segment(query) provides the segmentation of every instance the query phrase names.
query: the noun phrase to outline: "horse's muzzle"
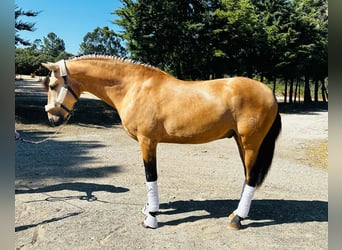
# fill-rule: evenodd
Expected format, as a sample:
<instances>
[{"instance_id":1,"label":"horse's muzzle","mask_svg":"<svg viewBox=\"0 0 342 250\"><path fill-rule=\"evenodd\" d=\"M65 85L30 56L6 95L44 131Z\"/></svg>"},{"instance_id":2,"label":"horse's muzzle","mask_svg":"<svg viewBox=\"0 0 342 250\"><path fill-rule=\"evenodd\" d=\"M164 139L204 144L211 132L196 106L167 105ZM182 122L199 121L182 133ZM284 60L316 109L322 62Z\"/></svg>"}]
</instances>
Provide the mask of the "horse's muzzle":
<instances>
[{"instance_id":1,"label":"horse's muzzle","mask_svg":"<svg viewBox=\"0 0 342 250\"><path fill-rule=\"evenodd\" d=\"M62 124L63 124L64 120L64 118L60 116L49 115L49 117L48 115L49 121L51 126L58 126Z\"/></svg>"}]
</instances>

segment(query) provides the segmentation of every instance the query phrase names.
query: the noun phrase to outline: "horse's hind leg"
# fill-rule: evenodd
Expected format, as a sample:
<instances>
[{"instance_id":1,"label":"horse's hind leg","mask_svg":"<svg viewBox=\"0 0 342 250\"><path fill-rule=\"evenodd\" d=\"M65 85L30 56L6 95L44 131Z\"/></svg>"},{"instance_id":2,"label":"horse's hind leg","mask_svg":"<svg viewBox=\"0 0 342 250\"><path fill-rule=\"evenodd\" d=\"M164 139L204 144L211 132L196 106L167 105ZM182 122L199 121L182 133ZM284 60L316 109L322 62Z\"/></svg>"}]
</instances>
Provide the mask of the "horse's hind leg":
<instances>
[{"instance_id":1,"label":"horse's hind leg","mask_svg":"<svg viewBox=\"0 0 342 250\"><path fill-rule=\"evenodd\" d=\"M242 189L241 194L240 200L237 208L234 212L229 215L230 223L229 221L228 227L232 229L237 229L237 230L241 228L241 220L245 219L248 215L253 197L256 189L256 183L251 176L251 168L254 164L258 153L258 147L254 147L254 149L248 149L243 146L244 144L239 137L235 136L235 139L237 143L244 168L245 174L245 178Z\"/></svg>"},{"instance_id":2,"label":"horse's hind leg","mask_svg":"<svg viewBox=\"0 0 342 250\"><path fill-rule=\"evenodd\" d=\"M231 220L227 227L234 229L240 229L241 225L240 221L248 216L248 214L254 193L257 187L261 186L271 165L273 157L275 145L275 142L281 131L281 118L278 112L268 131L262 130L256 132L251 134L245 133L249 136L234 135L238 145L245 172L245 181L238 207L229 217Z\"/></svg>"},{"instance_id":3,"label":"horse's hind leg","mask_svg":"<svg viewBox=\"0 0 342 250\"><path fill-rule=\"evenodd\" d=\"M148 138L144 137L139 138L139 142L141 150L144 163L146 177L147 195L147 203L142 210L142 211L146 216L142 225L147 228L157 228L158 224L156 216L159 209L159 200L157 180L157 172L156 155L156 151L157 143L155 143Z\"/></svg>"}]
</instances>

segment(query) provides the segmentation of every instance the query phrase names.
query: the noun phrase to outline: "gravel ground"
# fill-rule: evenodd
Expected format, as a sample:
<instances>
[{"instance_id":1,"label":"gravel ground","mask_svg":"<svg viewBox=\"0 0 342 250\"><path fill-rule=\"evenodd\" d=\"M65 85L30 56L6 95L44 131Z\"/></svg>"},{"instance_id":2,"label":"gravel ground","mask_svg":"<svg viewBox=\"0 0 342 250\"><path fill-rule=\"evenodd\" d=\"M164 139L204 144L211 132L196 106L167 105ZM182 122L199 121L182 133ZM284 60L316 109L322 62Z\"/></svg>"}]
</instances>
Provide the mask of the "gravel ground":
<instances>
[{"instance_id":1,"label":"gravel ground","mask_svg":"<svg viewBox=\"0 0 342 250\"><path fill-rule=\"evenodd\" d=\"M327 152L321 152L319 161L306 150L315 144L326 145L328 140L328 114L327 110L294 113L290 112L282 113L283 129L277 144L273 165L262 187L256 191L248 219L243 221L243 229L237 232L227 229L227 215L237 207L243 179L243 169L234 140L221 140L206 144L194 145L160 144L158 148L158 165L160 202L159 229L145 229L140 225L144 217L140 211L146 200L145 176L138 144L124 133L114 111L98 100L82 98L76 106L76 110L68 125L55 134L56 128L48 126L43 108L46 99L39 86L34 80L16 82L16 128L24 139L37 141L51 136L50 140L37 145L16 140L15 222L16 249L294 249L328 249L328 170L322 164L327 163Z\"/></svg>"}]
</instances>

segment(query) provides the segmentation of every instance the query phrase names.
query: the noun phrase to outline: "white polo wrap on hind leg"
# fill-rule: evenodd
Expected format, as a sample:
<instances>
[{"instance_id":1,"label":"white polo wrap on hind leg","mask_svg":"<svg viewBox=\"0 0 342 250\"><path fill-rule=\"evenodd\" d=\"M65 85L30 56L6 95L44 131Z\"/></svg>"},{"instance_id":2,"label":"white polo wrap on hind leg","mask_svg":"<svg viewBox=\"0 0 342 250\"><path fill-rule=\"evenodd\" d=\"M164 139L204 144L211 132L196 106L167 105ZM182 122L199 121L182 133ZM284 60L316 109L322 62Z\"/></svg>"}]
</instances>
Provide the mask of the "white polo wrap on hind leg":
<instances>
[{"instance_id":1,"label":"white polo wrap on hind leg","mask_svg":"<svg viewBox=\"0 0 342 250\"><path fill-rule=\"evenodd\" d=\"M252 199L256 189L256 187L252 187L246 184L244 184L242 194L239 203L238 208L234 211L234 215L235 214L242 218L246 218L248 215L250 208Z\"/></svg>"},{"instance_id":2,"label":"white polo wrap on hind leg","mask_svg":"<svg viewBox=\"0 0 342 250\"><path fill-rule=\"evenodd\" d=\"M147 190L147 197L148 201L147 203L142 210L142 211L146 216L144 220L144 226L150 228L157 228L158 224L157 219L155 214L152 214L159 210L159 199L157 181L153 181L155 182L146 182Z\"/></svg>"}]
</instances>

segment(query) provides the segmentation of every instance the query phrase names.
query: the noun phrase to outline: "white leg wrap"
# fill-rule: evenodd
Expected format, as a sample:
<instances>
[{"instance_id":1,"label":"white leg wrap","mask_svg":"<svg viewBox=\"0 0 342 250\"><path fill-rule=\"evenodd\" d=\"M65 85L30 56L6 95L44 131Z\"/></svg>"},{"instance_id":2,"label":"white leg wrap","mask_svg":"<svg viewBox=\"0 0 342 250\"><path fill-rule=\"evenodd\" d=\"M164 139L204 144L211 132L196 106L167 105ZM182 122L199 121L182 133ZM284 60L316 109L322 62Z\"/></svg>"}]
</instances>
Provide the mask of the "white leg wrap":
<instances>
[{"instance_id":1,"label":"white leg wrap","mask_svg":"<svg viewBox=\"0 0 342 250\"><path fill-rule=\"evenodd\" d=\"M246 184L245 184L243 188L243 190L239 203L238 207L234 212L235 215L236 213L239 217L243 218L246 218L248 215L250 208L252 199L256 189L255 187L252 187Z\"/></svg>"},{"instance_id":2,"label":"white leg wrap","mask_svg":"<svg viewBox=\"0 0 342 250\"><path fill-rule=\"evenodd\" d=\"M153 181L155 182L146 182L147 190L147 195L148 203L143 207L142 211L146 216L143 223L144 227L153 228L157 228L158 226L156 215L152 213L159 211L159 199L157 181Z\"/></svg>"},{"instance_id":3,"label":"white leg wrap","mask_svg":"<svg viewBox=\"0 0 342 250\"><path fill-rule=\"evenodd\" d=\"M148 208L149 212L157 212L159 209L159 201L158 188L157 181L153 181L155 182L146 182L147 190Z\"/></svg>"}]
</instances>

